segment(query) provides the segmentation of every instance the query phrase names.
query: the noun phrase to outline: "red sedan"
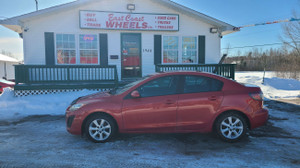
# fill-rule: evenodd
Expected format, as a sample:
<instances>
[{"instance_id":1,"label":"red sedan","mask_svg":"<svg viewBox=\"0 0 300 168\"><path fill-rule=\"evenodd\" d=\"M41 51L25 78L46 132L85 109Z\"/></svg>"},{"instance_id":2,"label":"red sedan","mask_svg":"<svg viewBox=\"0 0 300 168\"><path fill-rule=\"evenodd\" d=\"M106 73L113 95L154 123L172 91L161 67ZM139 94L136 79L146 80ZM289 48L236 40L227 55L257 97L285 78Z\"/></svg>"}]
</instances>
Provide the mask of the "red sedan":
<instances>
[{"instance_id":1,"label":"red sedan","mask_svg":"<svg viewBox=\"0 0 300 168\"><path fill-rule=\"evenodd\" d=\"M85 134L92 142L104 142L108 141L118 133L165 133L214 132L223 140L230 142L234 142L239 140L244 137L248 129L252 129L264 125L268 118L268 111L263 108L263 95L259 87L242 85L236 82L213 74L197 72L173 72L169 73L160 73L129 84L123 87L107 92L103 92L78 98L66 109L66 121L68 133L77 134Z\"/></svg>"},{"instance_id":2,"label":"red sedan","mask_svg":"<svg viewBox=\"0 0 300 168\"><path fill-rule=\"evenodd\" d=\"M15 84L14 82L9 81L2 79L0 79L0 95L2 93L4 88L8 87L13 88Z\"/></svg>"}]
</instances>

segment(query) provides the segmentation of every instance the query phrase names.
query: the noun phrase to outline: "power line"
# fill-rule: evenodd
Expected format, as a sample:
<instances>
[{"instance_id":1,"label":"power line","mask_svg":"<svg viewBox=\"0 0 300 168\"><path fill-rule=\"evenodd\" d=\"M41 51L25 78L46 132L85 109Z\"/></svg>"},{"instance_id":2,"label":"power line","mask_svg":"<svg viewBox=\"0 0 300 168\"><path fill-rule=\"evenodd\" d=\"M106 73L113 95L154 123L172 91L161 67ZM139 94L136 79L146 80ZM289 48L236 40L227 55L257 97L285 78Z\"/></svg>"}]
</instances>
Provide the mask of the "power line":
<instances>
[{"instance_id":1,"label":"power line","mask_svg":"<svg viewBox=\"0 0 300 168\"><path fill-rule=\"evenodd\" d=\"M236 27L232 30L239 31L241 28L252 27L266 25L272 24L276 24L285 22L289 22L300 21L300 18L292 18L290 19L280 20L268 22L254 24L246 25L238 27Z\"/></svg>"},{"instance_id":2,"label":"power line","mask_svg":"<svg viewBox=\"0 0 300 168\"><path fill-rule=\"evenodd\" d=\"M277 42L279 43L264 44L255 45L249 46L242 46L236 47L226 48L222 48L222 50L228 49L226 50L231 49L239 49L244 48L257 47L270 46L275 45L290 44L294 42L283 42L285 43L281 42ZM296 43L300 43L300 41L296 41Z\"/></svg>"}]
</instances>

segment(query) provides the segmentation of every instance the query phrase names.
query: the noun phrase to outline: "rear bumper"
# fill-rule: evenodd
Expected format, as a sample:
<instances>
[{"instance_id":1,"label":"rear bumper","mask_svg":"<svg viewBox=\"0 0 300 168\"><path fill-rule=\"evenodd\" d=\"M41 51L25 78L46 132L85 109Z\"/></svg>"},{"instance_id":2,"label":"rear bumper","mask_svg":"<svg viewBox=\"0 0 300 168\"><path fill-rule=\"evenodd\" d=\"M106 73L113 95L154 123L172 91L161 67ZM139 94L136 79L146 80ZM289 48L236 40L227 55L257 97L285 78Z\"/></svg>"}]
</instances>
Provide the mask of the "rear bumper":
<instances>
[{"instance_id":1,"label":"rear bumper","mask_svg":"<svg viewBox=\"0 0 300 168\"><path fill-rule=\"evenodd\" d=\"M262 126L267 122L269 115L269 113L267 109L264 108L254 113L252 119L251 125L251 129L252 129Z\"/></svg>"}]
</instances>

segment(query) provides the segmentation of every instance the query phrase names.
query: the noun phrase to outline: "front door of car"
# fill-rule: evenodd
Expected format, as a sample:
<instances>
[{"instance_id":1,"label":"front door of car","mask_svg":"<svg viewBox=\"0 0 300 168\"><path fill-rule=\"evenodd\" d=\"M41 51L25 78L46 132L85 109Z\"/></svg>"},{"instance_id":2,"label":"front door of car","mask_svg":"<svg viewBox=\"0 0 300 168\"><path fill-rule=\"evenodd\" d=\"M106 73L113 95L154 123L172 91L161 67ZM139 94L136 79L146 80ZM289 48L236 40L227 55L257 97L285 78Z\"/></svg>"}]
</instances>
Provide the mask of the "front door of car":
<instances>
[{"instance_id":1,"label":"front door of car","mask_svg":"<svg viewBox=\"0 0 300 168\"><path fill-rule=\"evenodd\" d=\"M206 77L200 76L183 76L184 79L183 90L182 89L183 94L180 94L178 100L178 131L190 131L195 130L199 131L204 130L212 121L213 116L220 106L223 98L223 94L222 90L223 84L221 81L214 79Z\"/></svg>"},{"instance_id":2,"label":"front door of car","mask_svg":"<svg viewBox=\"0 0 300 168\"><path fill-rule=\"evenodd\" d=\"M178 99L177 90L178 76L165 76L148 82L135 90L139 91L140 97L134 98L128 95L123 102L122 112L124 120L124 127L127 131L140 132L162 132L164 131L169 132L175 131L176 127L176 116Z\"/></svg>"}]
</instances>

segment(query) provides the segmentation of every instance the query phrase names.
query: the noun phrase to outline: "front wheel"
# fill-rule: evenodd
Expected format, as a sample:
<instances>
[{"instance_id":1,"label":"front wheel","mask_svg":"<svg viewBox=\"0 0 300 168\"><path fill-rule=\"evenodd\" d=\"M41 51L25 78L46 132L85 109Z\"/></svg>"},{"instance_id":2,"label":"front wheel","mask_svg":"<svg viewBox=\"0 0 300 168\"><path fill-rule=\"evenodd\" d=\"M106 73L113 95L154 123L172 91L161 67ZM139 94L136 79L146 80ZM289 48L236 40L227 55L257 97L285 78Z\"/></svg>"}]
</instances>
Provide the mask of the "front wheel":
<instances>
[{"instance_id":1,"label":"front wheel","mask_svg":"<svg viewBox=\"0 0 300 168\"><path fill-rule=\"evenodd\" d=\"M87 120L85 127L85 132L88 138L92 141L98 143L103 143L108 141L115 135L116 131L116 125L112 118L108 116L104 115L95 115L93 116Z\"/></svg>"},{"instance_id":2,"label":"front wheel","mask_svg":"<svg viewBox=\"0 0 300 168\"><path fill-rule=\"evenodd\" d=\"M243 116L239 115L241 114L231 112L231 113L224 114L220 116L217 120L215 125L215 129L217 134L223 141L230 142L234 142L238 141L244 137L247 131L247 124Z\"/></svg>"}]
</instances>

